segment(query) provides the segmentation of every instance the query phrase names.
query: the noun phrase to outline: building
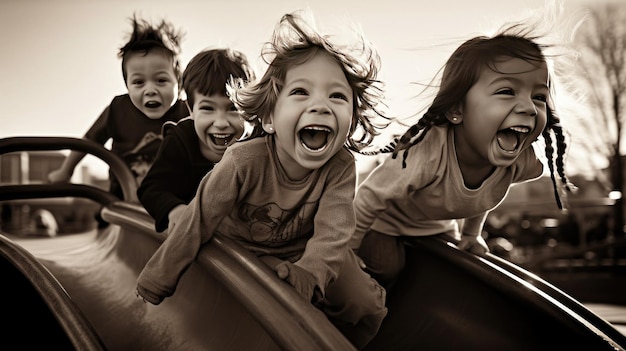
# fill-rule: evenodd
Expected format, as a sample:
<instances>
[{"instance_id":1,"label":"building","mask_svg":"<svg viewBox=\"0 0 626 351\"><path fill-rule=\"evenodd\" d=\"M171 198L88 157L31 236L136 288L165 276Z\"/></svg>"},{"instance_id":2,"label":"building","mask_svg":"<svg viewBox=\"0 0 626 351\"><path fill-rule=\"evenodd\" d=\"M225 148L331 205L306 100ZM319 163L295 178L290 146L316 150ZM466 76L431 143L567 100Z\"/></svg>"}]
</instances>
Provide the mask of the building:
<instances>
[{"instance_id":1,"label":"building","mask_svg":"<svg viewBox=\"0 0 626 351\"><path fill-rule=\"evenodd\" d=\"M2 232L19 235L31 234L54 235L58 233L70 233L79 232L95 227L94 215L99 210L100 206L92 200L73 198L65 198L16 200L0 202L0 228ZM46 183L48 174L52 171L60 167L65 157L61 151L25 151L0 155L0 185L21 184L39 184ZM82 184L88 184L104 189L108 189L108 180L95 177L87 166L81 163L77 168L71 181ZM54 223L58 229L53 231Z\"/></svg>"}]
</instances>

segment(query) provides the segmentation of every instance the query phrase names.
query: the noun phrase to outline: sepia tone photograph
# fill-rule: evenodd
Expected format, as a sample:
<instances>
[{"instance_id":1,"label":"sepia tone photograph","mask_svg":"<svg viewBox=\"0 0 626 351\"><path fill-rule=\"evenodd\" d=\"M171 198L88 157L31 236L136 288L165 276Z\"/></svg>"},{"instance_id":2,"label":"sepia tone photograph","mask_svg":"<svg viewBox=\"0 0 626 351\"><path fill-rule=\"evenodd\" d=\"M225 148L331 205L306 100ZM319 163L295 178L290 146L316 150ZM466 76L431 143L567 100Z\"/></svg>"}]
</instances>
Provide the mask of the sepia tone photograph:
<instances>
[{"instance_id":1,"label":"sepia tone photograph","mask_svg":"<svg viewBox=\"0 0 626 351\"><path fill-rule=\"evenodd\" d=\"M626 350L626 208L622 197L626 180L626 55L626 0L417 1L197 0L1 0L0 27L8 34L1 59L3 112L0 135L0 350L329 350Z\"/></svg>"}]
</instances>

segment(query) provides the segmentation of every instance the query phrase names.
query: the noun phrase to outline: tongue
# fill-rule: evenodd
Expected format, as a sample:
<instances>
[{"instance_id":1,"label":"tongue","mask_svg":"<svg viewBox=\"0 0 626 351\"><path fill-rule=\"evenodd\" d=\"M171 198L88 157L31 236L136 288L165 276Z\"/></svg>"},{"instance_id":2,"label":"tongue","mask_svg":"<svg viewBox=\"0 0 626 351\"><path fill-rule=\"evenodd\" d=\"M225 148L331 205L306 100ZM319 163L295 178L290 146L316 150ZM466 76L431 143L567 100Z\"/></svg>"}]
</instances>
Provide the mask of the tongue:
<instances>
[{"instance_id":1,"label":"tongue","mask_svg":"<svg viewBox=\"0 0 626 351\"><path fill-rule=\"evenodd\" d=\"M217 145L223 146L224 145L228 145L228 144L231 139L231 137L221 138L223 137L212 137L214 143Z\"/></svg>"},{"instance_id":2,"label":"tongue","mask_svg":"<svg viewBox=\"0 0 626 351\"><path fill-rule=\"evenodd\" d=\"M313 130L303 130L301 133L301 139L304 144L309 148L315 150L322 148L325 145L327 133L323 131Z\"/></svg>"},{"instance_id":3,"label":"tongue","mask_svg":"<svg viewBox=\"0 0 626 351\"><path fill-rule=\"evenodd\" d=\"M504 150L509 151L513 151L518 147L518 142L517 133L510 130L505 130L498 132L497 139L499 146Z\"/></svg>"}]
</instances>

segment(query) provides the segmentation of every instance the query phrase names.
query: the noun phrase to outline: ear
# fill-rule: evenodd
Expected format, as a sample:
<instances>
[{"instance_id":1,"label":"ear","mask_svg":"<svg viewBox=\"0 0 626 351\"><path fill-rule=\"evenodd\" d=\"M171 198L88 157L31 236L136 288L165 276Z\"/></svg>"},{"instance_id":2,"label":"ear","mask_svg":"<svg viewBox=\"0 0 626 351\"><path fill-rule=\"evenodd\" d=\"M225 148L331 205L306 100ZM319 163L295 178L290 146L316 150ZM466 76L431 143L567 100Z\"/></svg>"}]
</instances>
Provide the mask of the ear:
<instances>
[{"instance_id":1,"label":"ear","mask_svg":"<svg viewBox=\"0 0 626 351\"><path fill-rule=\"evenodd\" d=\"M274 134L275 132L275 130L273 124L273 115L269 115L271 116L267 116L262 119L262 127L265 132L269 134Z\"/></svg>"},{"instance_id":2,"label":"ear","mask_svg":"<svg viewBox=\"0 0 626 351\"><path fill-rule=\"evenodd\" d=\"M449 111L446 113L446 117L450 123L455 124L459 124L462 122L463 118L462 108L460 106L455 108L454 108Z\"/></svg>"}]
</instances>

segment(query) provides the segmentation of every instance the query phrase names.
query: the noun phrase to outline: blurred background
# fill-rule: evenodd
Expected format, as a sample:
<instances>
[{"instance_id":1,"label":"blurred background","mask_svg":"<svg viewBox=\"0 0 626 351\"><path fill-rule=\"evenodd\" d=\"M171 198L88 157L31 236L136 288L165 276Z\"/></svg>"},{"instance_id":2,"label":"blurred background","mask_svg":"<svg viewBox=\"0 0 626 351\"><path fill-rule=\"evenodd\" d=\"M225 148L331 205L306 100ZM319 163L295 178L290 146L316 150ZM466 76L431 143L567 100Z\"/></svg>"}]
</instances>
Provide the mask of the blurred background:
<instances>
[{"instance_id":1,"label":"blurred background","mask_svg":"<svg viewBox=\"0 0 626 351\"><path fill-rule=\"evenodd\" d=\"M544 1L444 0L425 3L390 0L383 2L347 0L285 1L116 0L2 0L0 4L0 30L8 34L0 60L3 81L0 92L3 110L0 138L19 136L82 136L114 96L125 93L118 52L131 28L129 18L134 14L155 21L165 18L186 32L182 45L183 66L199 51L208 47L228 46L244 51L261 75L266 65L260 58L261 47L282 15L300 9L311 9L323 31L334 32L356 25L379 50L382 66L379 78L385 83L388 113L411 123L432 95L421 94L422 88L433 80L451 52L466 39L496 29L505 22L541 11ZM566 91L557 97L557 109L569 134L567 139L570 149L565 170L579 191L568 195L568 211L557 210L548 174L540 180L513 187L504 202L490 214L484 233L494 253L535 272L582 301L626 306L626 239L624 233L624 146L623 131L626 109L626 1L563 0L563 17L550 34L568 40L570 50L562 55L574 59L559 75L559 84ZM61 235L74 233L94 225L93 213L98 207L85 200L60 199L53 201L24 200L1 203L0 230L16 234L36 232L41 235ZM0 183L42 183L50 171L60 166L66 152L23 152L0 156ZM107 188L107 168L102 161L87 156L78 167L73 180ZM360 181L382 160L378 157L357 157ZM406 127L399 125L380 137L377 143L384 145L391 135Z\"/></svg>"}]
</instances>

